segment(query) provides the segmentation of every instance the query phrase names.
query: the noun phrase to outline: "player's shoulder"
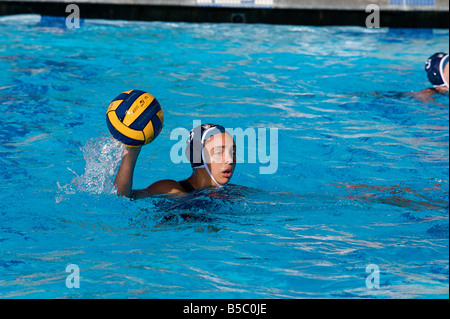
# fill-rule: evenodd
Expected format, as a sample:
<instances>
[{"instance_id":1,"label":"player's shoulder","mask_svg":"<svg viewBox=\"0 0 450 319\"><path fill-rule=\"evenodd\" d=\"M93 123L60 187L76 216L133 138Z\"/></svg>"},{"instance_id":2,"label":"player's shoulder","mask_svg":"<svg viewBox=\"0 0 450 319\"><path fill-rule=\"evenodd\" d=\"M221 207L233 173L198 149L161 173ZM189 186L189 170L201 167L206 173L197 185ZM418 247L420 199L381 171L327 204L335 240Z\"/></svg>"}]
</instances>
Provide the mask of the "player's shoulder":
<instances>
[{"instance_id":1,"label":"player's shoulder","mask_svg":"<svg viewBox=\"0 0 450 319\"><path fill-rule=\"evenodd\" d=\"M180 183L174 180L168 179L164 179L166 180L162 180L155 182L145 189L150 194L160 194L179 193L185 193L185 192L184 188L180 185Z\"/></svg>"}]
</instances>

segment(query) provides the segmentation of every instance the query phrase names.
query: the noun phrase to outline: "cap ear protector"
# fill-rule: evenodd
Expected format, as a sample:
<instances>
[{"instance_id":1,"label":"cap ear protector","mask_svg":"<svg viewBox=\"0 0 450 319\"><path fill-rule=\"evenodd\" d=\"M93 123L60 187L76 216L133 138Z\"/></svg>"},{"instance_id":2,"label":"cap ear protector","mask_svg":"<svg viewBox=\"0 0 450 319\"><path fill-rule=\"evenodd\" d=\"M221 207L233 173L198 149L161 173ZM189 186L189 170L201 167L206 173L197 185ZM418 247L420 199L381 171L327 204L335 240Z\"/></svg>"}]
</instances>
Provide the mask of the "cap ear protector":
<instances>
[{"instance_id":1,"label":"cap ear protector","mask_svg":"<svg viewBox=\"0 0 450 319\"><path fill-rule=\"evenodd\" d=\"M204 124L197 127L190 131L189 137L186 143L186 149L185 154L190 162L193 169L205 168L213 181L219 187L223 186L216 181L212 175L206 162L204 151L204 143L211 137L216 134L223 133L227 133L224 127L219 125L213 124Z\"/></svg>"},{"instance_id":2,"label":"cap ear protector","mask_svg":"<svg viewBox=\"0 0 450 319\"><path fill-rule=\"evenodd\" d=\"M444 69L446 65L449 61L449 55L445 53L441 52L433 55L426 61L425 70L427 74L429 80L433 85L435 87L449 87L449 82L448 84L446 80L444 74Z\"/></svg>"}]
</instances>

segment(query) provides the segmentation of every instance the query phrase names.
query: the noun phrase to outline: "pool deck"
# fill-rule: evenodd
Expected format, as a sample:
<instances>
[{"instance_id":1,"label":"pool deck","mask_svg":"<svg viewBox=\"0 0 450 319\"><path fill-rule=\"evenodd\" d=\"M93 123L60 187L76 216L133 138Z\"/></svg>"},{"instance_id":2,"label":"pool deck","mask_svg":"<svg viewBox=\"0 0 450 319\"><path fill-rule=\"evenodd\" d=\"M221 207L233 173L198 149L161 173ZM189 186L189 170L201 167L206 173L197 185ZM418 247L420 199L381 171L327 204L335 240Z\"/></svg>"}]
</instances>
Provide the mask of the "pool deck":
<instances>
[{"instance_id":1,"label":"pool deck","mask_svg":"<svg viewBox=\"0 0 450 319\"><path fill-rule=\"evenodd\" d=\"M80 7L80 18L114 19L156 21L205 22L236 22L305 25L350 25L365 26L367 17L372 12L366 11L367 7L372 4L377 5L380 11L380 27L416 28L449 28L449 0L74 0L9 0L0 2L0 15L23 14L38 14L54 16L67 16L66 9L68 4L75 3Z\"/></svg>"}]
</instances>

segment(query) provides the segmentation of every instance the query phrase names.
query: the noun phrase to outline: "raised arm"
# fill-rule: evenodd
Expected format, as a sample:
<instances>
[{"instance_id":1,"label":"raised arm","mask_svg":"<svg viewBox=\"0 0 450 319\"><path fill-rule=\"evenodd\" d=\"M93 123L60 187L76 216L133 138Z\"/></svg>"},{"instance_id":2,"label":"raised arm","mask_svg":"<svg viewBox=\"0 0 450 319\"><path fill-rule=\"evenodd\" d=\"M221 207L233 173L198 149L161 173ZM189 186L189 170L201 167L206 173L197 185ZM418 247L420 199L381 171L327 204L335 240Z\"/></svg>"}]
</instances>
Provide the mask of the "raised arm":
<instances>
[{"instance_id":1,"label":"raised arm","mask_svg":"<svg viewBox=\"0 0 450 319\"><path fill-rule=\"evenodd\" d=\"M142 147L126 147L123 156L122 161L115 179L114 184L117 188L119 195L125 196L129 198L132 198L134 194L132 189L133 185L133 176L136 163Z\"/></svg>"}]
</instances>

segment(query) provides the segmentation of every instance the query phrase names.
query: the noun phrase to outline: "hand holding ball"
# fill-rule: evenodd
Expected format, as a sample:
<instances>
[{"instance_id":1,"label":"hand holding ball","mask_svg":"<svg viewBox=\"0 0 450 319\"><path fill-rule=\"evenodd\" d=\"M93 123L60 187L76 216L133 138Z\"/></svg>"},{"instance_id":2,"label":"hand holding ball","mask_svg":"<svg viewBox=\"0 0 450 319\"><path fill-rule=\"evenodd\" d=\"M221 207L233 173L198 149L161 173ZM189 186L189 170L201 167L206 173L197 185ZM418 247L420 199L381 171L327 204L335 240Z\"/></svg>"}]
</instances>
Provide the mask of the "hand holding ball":
<instances>
[{"instance_id":1,"label":"hand holding ball","mask_svg":"<svg viewBox=\"0 0 450 319\"><path fill-rule=\"evenodd\" d=\"M110 104L106 113L106 120L108 129L114 138L129 147L136 147L145 145L152 142L158 136L162 129L164 120L162 108L157 100L150 94L146 92L138 90L129 90L118 95Z\"/></svg>"}]
</instances>

